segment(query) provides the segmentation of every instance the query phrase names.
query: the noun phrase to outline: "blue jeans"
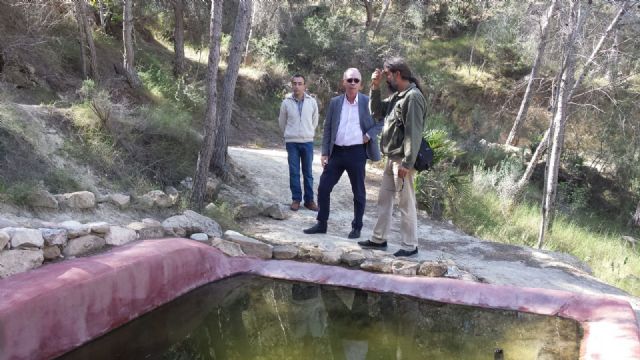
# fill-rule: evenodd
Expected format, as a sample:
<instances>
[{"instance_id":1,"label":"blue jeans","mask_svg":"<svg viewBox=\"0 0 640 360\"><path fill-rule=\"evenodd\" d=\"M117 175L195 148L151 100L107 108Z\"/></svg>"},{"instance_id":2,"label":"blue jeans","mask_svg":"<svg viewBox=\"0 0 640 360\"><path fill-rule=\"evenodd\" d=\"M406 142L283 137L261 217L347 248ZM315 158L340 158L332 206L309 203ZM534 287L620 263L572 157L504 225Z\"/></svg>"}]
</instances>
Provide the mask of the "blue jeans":
<instances>
[{"instance_id":1,"label":"blue jeans","mask_svg":"<svg viewBox=\"0 0 640 360\"><path fill-rule=\"evenodd\" d=\"M289 174L290 186L293 201L303 201L302 192L300 184L300 165L302 165L302 171L304 183L304 201L305 203L314 201L313 186L312 164L313 160L313 142L300 143L286 142L286 148L288 155Z\"/></svg>"}]
</instances>

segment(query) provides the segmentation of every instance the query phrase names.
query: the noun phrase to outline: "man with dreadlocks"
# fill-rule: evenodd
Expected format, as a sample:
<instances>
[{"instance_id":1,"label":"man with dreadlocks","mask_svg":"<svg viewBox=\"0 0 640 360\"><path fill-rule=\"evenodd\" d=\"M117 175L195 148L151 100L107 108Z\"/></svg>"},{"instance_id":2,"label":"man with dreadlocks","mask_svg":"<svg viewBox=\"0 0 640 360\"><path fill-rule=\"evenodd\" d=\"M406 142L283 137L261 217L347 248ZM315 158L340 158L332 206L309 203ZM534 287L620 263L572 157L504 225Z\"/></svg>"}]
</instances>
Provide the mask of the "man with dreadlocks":
<instances>
[{"instance_id":1,"label":"man with dreadlocks","mask_svg":"<svg viewBox=\"0 0 640 360\"><path fill-rule=\"evenodd\" d=\"M378 199L378 216L371 239L357 242L361 246L367 248L385 249L387 245L387 238L391 226L393 205L395 193L399 193L401 249L394 253L395 257L416 255L418 251L416 200L414 186L414 177L416 172L413 167L420 147L426 112L426 101L417 79L415 78L405 60L401 58L392 58L385 61L383 68L373 71L369 105L373 118L385 118L381 138L381 150L387 157ZM386 76L387 87L392 94L386 100L381 98L380 84L383 75Z\"/></svg>"}]
</instances>

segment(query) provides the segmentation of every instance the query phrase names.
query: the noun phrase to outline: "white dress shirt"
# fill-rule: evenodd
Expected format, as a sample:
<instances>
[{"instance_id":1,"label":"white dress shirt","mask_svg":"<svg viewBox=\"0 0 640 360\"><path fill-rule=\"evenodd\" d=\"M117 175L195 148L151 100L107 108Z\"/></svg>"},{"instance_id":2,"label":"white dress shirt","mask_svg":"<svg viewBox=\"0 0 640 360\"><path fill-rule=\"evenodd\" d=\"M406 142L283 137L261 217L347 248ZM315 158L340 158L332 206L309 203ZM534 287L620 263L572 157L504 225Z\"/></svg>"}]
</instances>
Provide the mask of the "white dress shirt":
<instances>
[{"instance_id":1,"label":"white dress shirt","mask_svg":"<svg viewBox=\"0 0 640 360\"><path fill-rule=\"evenodd\" d=\"M336 136L335 144L339 146L347 146L363 144L363 133L360 124L359 115L358 96L356 95L355 100L353 104L348 101L346 96L345 96L341 111L340 120Z\"/></svg>"}]
</instances>

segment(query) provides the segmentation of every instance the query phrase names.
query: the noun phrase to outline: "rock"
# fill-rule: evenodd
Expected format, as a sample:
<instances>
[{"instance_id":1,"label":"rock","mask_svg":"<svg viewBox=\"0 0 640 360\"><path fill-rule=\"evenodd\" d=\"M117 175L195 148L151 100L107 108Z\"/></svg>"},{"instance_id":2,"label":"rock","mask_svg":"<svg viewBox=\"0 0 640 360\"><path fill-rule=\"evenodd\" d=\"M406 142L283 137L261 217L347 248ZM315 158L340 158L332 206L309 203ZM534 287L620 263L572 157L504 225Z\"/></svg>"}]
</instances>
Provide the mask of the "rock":
<instances>
[{"instance_id":1,"label":"rock","mask_svg":"<svg viewBox=\"0 0 640 360\"><path fill-rule=\"evenodd\" d=\"M639 241L633 237L624 235L622 237L624 244L630 246L635 252L637 242Z\"/></svg>"},{"instance_id":2,"label":"rock","mask_svg":"<svg viewBox=\"0 0 640 360\"><path fill-rule=\"evenodd\" d=\"M393 259L389 258L375 258L373 259L368 259L363 262L360 266L361 269L367 271L385 273L392 273L393 269L392 264L393 266Z\"/></svg>"},{"instance_id":3,"label":"rock","mask_svg":"<svg viewBox=\"0 0 640 360\"><path fill-rule=\"evenodd\" d=\"M17 223L11 220L4 218L0 217L0 229L8 227L17 227L18 225Z\"/></svg>"},{"instance_id":4,"label":"rock","mask_svg":"<svg viewBox=\"0 0 640 360\"><path fill-rule=\"evenodd\" d=\"M85 235L80 237L69 240L67 244L63 249L63 253L66 257L73 256L77 256L89 253L100 249L105 246L106 242L103 238L93 235Z\"/></svg>"},{"instance_id":5,"label":"rock","mask_svg":"<svg viewBox=\"0 0 640 360\"><path fill-rule=\"evenodd\" d=\"M263 213L265 206L263 202L252 195L241 191L226 185L222 185L217 198L220 202L225 203L232 209L232 214L235 219L244 219L257 216Z\"/></svg>"},{"instance_id":6,"label":"rock","mask_svg":"<svg viewBox=\"0 0 640 360\"><path fill-rule=\"evenodd\" d=\"M188 177L186 178L180 182L180 185L186 189L191 190L193 187L193 179L190 177Z\"/></svg>"},{"instance_id":7,"label":"rock","mask_svg":"<svg viewBox=\"0 0 640 360\"><path fill-rule=\"evenodd\" d=\"M215 198L217 195L219 191L222 184L222 181L217 178L207 178L206 187L205 192L206 190L206 196L211 199Z\"/></svg>"},{"instance_id":8,"label":"rock","mask_svg":"<svg viewBox=\"0 0 640 360\"><path fill-rule=\"evenodd\" d=\"M39 249L31 249L29 250L9 250L0 252L0 278L5 278L11 275L27 271L39 267L44 261L43 251Z\"/></svg>"},{"instance_id":9,"label":"rock","mask_svg":"<svg viewBox=\"0 0 640 360\"><path fill-rule=\"evenodd\" d=\"M200 242L208 242L209 238L207 235L208 234L200 233L193 233L195 234L191 234L190 239L193 240Z\"/></svg>"},{"instance_id":10,"label":"rock","mask_svg":"<svg viewBox=\"0 0 640 360\"><path fill-rule=\"evenodd\" d=\"M129 207L131 200L131 196L123 194L115 193L117 194L113 194L109 195L110 201L112 203L121 209L124 209Z\"/></svg>"},{"instance_id":11,"label":"rock","mask_svg":"<svg viewBox=\"0 0 640 360\"><path fill-rule=\"evenodd\" d=\"M343 252L342 250L330 250L326 251L323 251L322 256L320 260L323 264L333 265L337 265L340 264Z\"/></svg>"},{"instance_id":12,"label":"rock","mask_svg":"<svg viewBox=\"0 0 640 360\"><path fill-rule=\"evenodd\" d=\"M165 219L162 223L163 228L169 233L174 233L180 236L201 232L206 234L210 237L222 237L222 232L220 227L214 220L187 209L183 214L175 216Z\"/></svg>"},{"instance_id":13,"label":"rock","mask_svg":"<svg viewBox=\"0 0 640 360\"><path fill-rule=\"evenodd\" d=\"M342 254L341 261L350 267L354 267L359 266L364 262L366 258L364 254L360 251L356 250L357 251L346 252Z\"/></svg>"},{"instance_id":14,"label":"rock","mask_svg":"<svg viewBox=\"0 0 640 360\"><path fill-rule=\"evenodd\" d=\"M41 232L37 229L15 228L13 233L11 236L11 247L15 249L16 248L28 248L33 247L42 248L44 245L44 240Z\"/></svg>"},{"instance_id":15,"label":"rock","mask_svg":"<svg viewBox=\"0 0 640 360\"><path fill-rule=\"evenodd\" d=\"M58 209L58 202L54 196L46 190L40 189L32 193L27 196L27 204L39 208L43 208Z\"/></svg>"},{"instance_id":16,"label":"rock","mask_svg":"<svg viewBox=\"0 0 640 360\"><path fill-rule=\"evenodd\" d=\"M419 263L403 260L394 260L392 264L392 274L402 275L415 276L419 267Z\"/></svg>"},{"instance_id":17,"label":"rock","mask_svg":"<svg viewBox=\"0 0 640 360\"><path fill-rule=\"evenodd\" d=\"M176 203L166 194L160 190L153 190L142 196L139 200L139 203L146 207L150 208L155 206L161 208L167 208L172 206Z\"/></svg>"},{"instance_id":18,"label":"rock","mask_svg":"<svg viewBox=\"0 0 640 360\"><path fill-rule=\"evenodd\" d=\"M217 205L216 207L215 203L210 203L205 206L204 211L205 213L210 214L214 213L217 209Z\"/></svg>"},{"instance_id":19,"label":"rock","mask_svg":"<svg viewBox=\"0 0 640 360\"><path fill-rule=\"evenodd\" d=\"M220 250L228 256L244 256L246 255L242 250L239 244L219 238L214 238L210 244Z\"/></svg>"},{"instance_id":20,"label":"rock","mask_svg":"<svg viewBox=\"0 0 640 360\"><path fill-rule=\"evenodd\" d=\"M255 217L263 213L263 207L258 203L243 203L235 206L233 213L233 217L237 220L250 218Z\"/></svg>"},{"instance_id":21,"label":"rock","mask_svg":"<svg viewBox=\"0 0 640 360\"><path fill-rule=\"evenodd\" d=\"M288 211L288 208L281 204L273 204L265 209L263 213L264 215L278 220L282 220L286 219L290 217L290 211Z\"/></svg>"},{"instance_id":22,"label":"rock","mask_svg":"<svg viewBox=\"0 0 640 360\"><path fill-rule=\"evenodd\" d=\"M277 245L273 246L273 258L276 259L292 259L296 257L298 253L298 249L296 246L292 245Z\"/></svg>"},{"instance_id":23,"label":"rock","mask_svg":"<svg viewBox=\"0 0 640 360\"><path fill-rule=\"evenodd\" d=\"M96 203L99 204L105 203L110 201L110 197L109 195L97 194L96 195Z\"/></svg>"},{"instance_id":24,"label":"rock","mask_svg":"<svg viewBox=\"0 0 640 360\"><path fill-rule=\"evenodd\" d=\"M138 239L138 235L135 230L118 226L111 226L108 233L104 239L106 244L118 246L134 241Z\"/></svg>"},{"instance_id":25,"label":"rock","mask_svg":"<svg viewBox=\"0 0 640 360\"><path fill-rule=\"evenodd\" d=\"M418 275L432 277L443 277L447 272L447 266L446 264L434 261L425 261L421 263L417 272Z\"/></svg>"},{"instance_id":26,"label":"rock","mask_svg":"<svg viewBox=\"0 0 640 360\"><path fill-rule=\"evenodd\" d=\"M104 234L108 233L110 229L110 225L108 223L104 222L94 222L86 224L87 228L88 226L90 231L91 232L99 234Z\"/></svg>"},{"instance_id":27,"label":"rock","mask_svg":"<svg viewBox=\"0 0 640 360\"><path fill-rule=\"evenodd\" d=\"M1 251L9 244L11 237L5 230L0 230L0 251Z\"/></svg>"},{"instance_id":28,"label":"rock","mask_svg":"<svg viewBox=\"0 0 640 360\"><path fill-rule=\"evenodd\" d=\"M137 232L140 240L150 239L154 239L163 238L165 234L165 231L161 223L153 219L144 219L140 222L134 222L127 225L127 229L128 228Z\"/></svg>"},{"instance_id":29,"label":"rock","mask_svg":"<svg viewBox=\"0 0 640 360\"><path fill-rule=\"evenodd\" d=\"M265 259L269 259L272 258L273 248L271 245L263 243L255 239L250 238L232 230L229 230L224 233L224 239L239 244L243 252L249 256L253 256Z\"/></svg>"},{"instance_id":30,"label":"rock","mask_svg":"<svg viewBox=\"0 0 640 360\"><path fill-rule=\"evenodd\" d=\"M164 190L164 191L167 195L171 197L172 196L178 196L179 194L178 190L174 187L172 186L166 186Z\"/></svg>"},{"instance_id":31,"label":"rock","mask_svg":"<svg viewBox=\"0 0 640 360\"><path fill-rule=\"evenodd\" d=\"M68 238L74 238L86 235L90 233L90 227L80 223L76 221L71 220L69 221L65 221L57 225L57 227L62 228L67 230Z\"/></svg>"},{"instance_id":32,"label":"rock","mask_svg":"<svg viewBox=\"0 0 640 360\"><path fill-rule=\"evenodd\" d=\"M68 238L67 234L67 230L62 229L39 228L45 243L45 245L49 246L54 245L59 245L64 246L67 242Z\"/></svg>"},{"instance_id":33,"label":"rock","mask_svg":"<svg viewBox=\"0 0 640 360\"><path fill-rule=\"evenodd\" d=\"M94 208L96 204L95 196L92 192L86 191L78 191L80 192L66 193L56 197L59 202L70 208L77 209L87 209ZM62 199L62 201L59 200Z\"/></svg>"},{"instance_id":34,"label":"rock","mask_svg":"<svg viewBox=\"0 0 640 360\"><path fill-rule=\"evenodd\" d=\"M315 262L321 262L323 255L323 249L318 246L320 245L314 244L301 244L298 249L298 258L302 260L309 260Z\"/></svg>"},{"instance_id":35,"label":"rock","mask_svg":"<svg viewBox=\"0 0 640 360\"><path fill-rule=\"evenodd\" d=\"M50 246L45 246L43 250L43 254L44 260L53 260L57 259L61 257L61 252L59 247L54 245Z\"/></svg>"}]
</instances>

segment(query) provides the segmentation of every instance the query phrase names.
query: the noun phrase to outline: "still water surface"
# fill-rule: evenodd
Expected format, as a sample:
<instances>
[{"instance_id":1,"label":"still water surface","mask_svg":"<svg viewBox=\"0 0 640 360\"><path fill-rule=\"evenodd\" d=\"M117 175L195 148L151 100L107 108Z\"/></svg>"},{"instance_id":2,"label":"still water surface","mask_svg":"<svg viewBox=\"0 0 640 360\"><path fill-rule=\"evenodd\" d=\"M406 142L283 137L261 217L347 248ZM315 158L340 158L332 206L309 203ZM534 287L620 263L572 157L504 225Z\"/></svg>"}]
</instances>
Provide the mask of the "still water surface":
<instances>
[{"instance_id":1,"label":"still water surface","mask_svg":"<svg viewBox=\"0 0 640 360\"><path fill-rule=\"evenodd\" d=\"M579 358L579 344L582 334L579 324L573 320L509 311L483 309L438 303L392 294L367 292L359 290L277 280L243 275L209 284L189 293L158 309L60 358L64 360L143 359L181 360L238 359L342 359L349 360L372 359L434 359L487 360L498 359L573 360Z\"/></svg>"}]
</instances>

